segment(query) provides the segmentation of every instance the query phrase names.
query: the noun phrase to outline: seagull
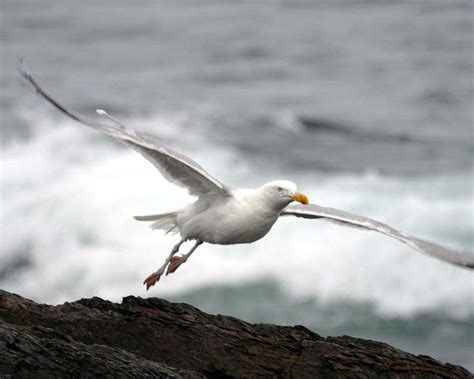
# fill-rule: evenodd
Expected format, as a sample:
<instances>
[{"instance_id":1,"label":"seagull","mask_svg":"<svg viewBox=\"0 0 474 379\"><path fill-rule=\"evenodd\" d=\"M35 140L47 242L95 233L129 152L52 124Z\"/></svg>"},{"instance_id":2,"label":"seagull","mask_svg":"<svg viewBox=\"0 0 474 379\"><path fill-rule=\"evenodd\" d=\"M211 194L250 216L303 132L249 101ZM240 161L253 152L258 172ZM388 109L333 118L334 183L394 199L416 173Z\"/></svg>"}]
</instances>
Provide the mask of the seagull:
<instances>
[{"instance_id":1,"label":"seagull","mask_svg":"<svg viewBox=\"0 0 474 379\"><path fill-rule=\"evenodd\" d=\"M151 227L172 234L179 234L180 239L174 246L162 265L145 279L143 283L147 290L158 282L163 275L171 274L184 264L200 245L204 243L227 245L252 243L264 237L280 217L291 216L308 219L320 219L362 229L375 231L395 239L422 253L459 266L474 269L474 252L455 250L403 233L379 221L332 208L310 204L307 196L297 190L296 184L287 180L277 180L267 183L256 189L237 189L223 183L210 174L195 161L163 144L159 139L153 136L144 135L127 128L123 124L103 110L98 109L97 113L109 122L102 122L91 120L69 110L44 91L20 61L18 68L20 74L36 93L65 115L74 120L108 135L136 151L153 164L168 181L187 190L190 196L196 197L196 201L176 211L135 217L139 221L152 222ZM195 241L192 247L185 255L177 255L182 244L187 241Z\"/></svg>"}]
</instances>

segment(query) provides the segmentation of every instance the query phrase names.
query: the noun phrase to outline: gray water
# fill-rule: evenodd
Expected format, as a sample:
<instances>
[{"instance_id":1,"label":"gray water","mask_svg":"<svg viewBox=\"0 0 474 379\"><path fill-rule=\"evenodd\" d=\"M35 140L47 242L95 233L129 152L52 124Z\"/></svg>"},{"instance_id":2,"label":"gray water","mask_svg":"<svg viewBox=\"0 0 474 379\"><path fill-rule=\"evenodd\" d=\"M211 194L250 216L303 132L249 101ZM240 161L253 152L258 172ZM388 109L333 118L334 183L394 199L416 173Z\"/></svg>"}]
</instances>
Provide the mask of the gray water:
<instances>
[{"instance_id":1,"label":"gray water","mask_svg":"<svg viewBox=\"0 0 474 379\"><path fill-rule=\"evenodd\" d=\"M387 238L312 221L282 220L265 239L255 244L230 247L206 246L186 265L147 294L139 284L162 260L174 242L173 238L153 233L131 219L131 215L165 210L188 200L185 193L166 183L144 160L112 142L65 119L22 86L14 66L20 54L41 84L63 103L94 118L94 110L102 107L134 128L161 136L168 144L193 157L217 177L234 186L255 186L279 177L293 180L318 204L332 206L379 219L405 231L455 247L474 248L473 193L473 5L471 1L152 1L1 1L1 200L0 287L40 301L55 303L96 295L115 300L127 295L158 296L191 303L209 312L229 314L251 321L306 325L322 335L347 334L385 341L418 354L426 354L474 369L474 294L472 273L414 253Z\"/></svg>"}]
</instances>

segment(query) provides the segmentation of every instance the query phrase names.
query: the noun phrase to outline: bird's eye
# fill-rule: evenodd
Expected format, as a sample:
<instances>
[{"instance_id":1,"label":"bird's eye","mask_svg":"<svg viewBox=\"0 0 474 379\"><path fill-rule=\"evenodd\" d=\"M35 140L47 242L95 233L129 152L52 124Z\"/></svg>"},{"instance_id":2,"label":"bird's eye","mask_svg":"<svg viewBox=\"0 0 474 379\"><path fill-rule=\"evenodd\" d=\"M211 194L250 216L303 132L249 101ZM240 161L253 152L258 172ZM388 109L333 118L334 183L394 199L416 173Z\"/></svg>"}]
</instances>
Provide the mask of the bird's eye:
<instances>
[{"instance_id":1,"label":"bird's eye","mask_svg":"<svg viewBox=\"0 0 474 379\"><path fill-rule=\"evenodd\" d=\"M277 187L277 191L279 191L279 192L283 191L283 188L281 187Z\"/></svg>"}]
</instances>

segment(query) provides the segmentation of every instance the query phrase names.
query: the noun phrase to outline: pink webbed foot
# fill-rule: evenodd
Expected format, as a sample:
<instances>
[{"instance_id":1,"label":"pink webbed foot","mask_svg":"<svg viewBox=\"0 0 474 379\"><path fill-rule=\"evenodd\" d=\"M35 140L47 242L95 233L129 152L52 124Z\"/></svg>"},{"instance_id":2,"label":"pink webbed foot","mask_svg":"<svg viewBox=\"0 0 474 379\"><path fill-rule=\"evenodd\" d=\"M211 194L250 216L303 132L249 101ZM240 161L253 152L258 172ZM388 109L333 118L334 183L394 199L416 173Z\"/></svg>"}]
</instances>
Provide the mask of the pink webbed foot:
<instances>
[{"instance_id":1,"label":"pink webbed foot","mask_svg":"<svg viewBox=\"0 0 474 379\"><path fill-rule=\"evenodd\" d=\"M178 267L186 261L186 259L182 259L185 257L183 256L175 256L170 259L168 267L166 273L166 275L173 273L178 269Z\"/></svg>"},{"instance_id":2,"label":"pink webbed foot","mask_svg":"<svg viewBox=\"0 0 474 379\"><path fill-rule=\"evenodd\" d=\"M162 274L163 273L155 272L151 274L144 280L143 284L146 285L146 290L147 290L158 282Z\"/></svg>"}]
</instances>

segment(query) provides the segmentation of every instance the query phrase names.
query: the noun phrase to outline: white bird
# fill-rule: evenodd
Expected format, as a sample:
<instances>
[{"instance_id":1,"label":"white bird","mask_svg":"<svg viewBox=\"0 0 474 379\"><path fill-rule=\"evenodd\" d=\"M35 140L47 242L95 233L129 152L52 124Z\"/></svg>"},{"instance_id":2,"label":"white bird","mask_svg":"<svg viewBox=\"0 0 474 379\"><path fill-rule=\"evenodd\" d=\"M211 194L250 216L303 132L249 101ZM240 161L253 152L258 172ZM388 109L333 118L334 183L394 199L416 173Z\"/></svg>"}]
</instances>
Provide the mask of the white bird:
<instances>
[{"instance_id":1,"label":"white bird","mask_svg":"<svg viewBox=\"0 0 474 379\"><path fill-rule=\"evenodd\" d=\"M83 124L109 135L138 152L155 166L165 178L176 185L187 189L190 195L197 197L196 202L173 212L134 217L140 221L153 221L152 228L163 230L168 233L179 233L181 239L172 249L162 266L144 280L147 290L157 282L164 273L168 274L172 273L191 256L198 246L205 242L223 245L249 243L259 240L267 234L280 216L291 216L332 221L345 225L379 232L396 239L420 252L463 267L474 268L474 253L466 251L458 251L405 234L385 224L371 219L335 209L309 204L307 196L297 191L297 186L292 182L284 180L271 181L256 189L235 189L224 184L204 170L198 163L166 146L157 137L145 136L127 128L103 110L97 110L97 113L107 118L114 125L89 120L67 109L44 91L20 63L19 68L20 75L34 87L34 91L67 116ZM176 256L181 245L187 240L195 240L195 245L184 255ZM302 204L289 205L294 201Z\"/></svg>"}]
</instances>

